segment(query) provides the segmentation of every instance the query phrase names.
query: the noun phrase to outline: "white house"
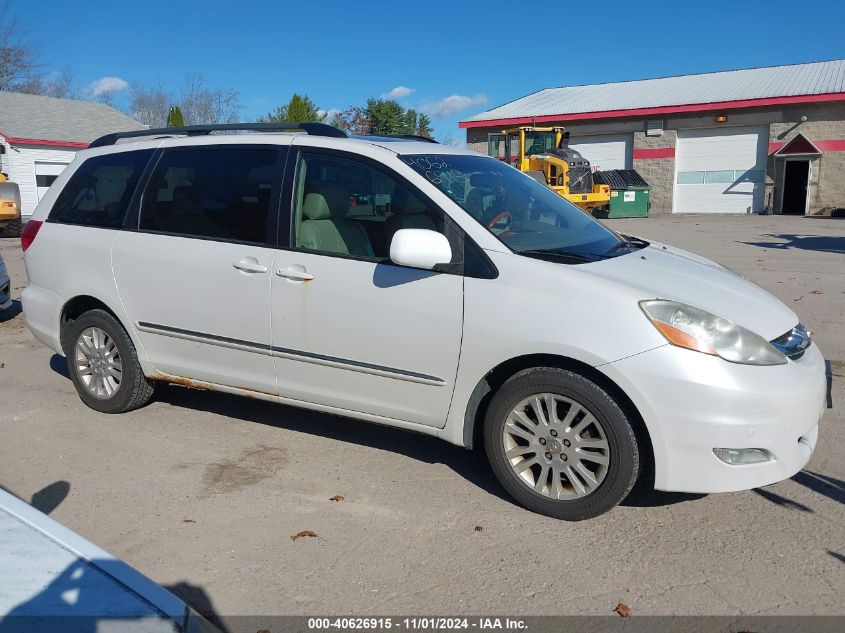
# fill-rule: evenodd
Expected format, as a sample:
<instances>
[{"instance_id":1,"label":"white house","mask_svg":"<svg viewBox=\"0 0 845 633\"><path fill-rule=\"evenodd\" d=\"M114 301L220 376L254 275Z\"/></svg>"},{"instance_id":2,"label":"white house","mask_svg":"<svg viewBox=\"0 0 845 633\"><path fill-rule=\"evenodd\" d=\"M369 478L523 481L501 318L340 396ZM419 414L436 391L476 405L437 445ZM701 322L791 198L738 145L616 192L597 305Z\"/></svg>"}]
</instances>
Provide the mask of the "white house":
<instances>
[{"instance_id":1,"label":"white house","mask_svg":"<svg viewBox=\"0 0 845 633\"><path fill-rule=\"evenodd\" d=\"M21 192L22 216L29 216L46 190L80 149L86 148L91 141L107 133L144 128L140 123L109 106L93 102L0 91L0 171L6 173L10 181L18 183Z\"/></svg>"}]
</instances>

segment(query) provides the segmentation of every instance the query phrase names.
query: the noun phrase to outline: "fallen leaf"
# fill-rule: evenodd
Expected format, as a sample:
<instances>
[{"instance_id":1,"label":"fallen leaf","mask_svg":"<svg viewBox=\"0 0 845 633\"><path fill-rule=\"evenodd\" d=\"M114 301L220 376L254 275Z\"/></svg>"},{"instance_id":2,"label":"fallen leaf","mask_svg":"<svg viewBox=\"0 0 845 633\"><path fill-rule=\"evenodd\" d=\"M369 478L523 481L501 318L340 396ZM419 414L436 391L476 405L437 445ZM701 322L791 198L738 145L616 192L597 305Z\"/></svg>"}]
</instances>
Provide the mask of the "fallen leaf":
<instances>
[{"instance_id":1,"label":"fallen leaf","mask_svg":"<svg viewBox=\"0 0 845 633\"><path fill-rule=\"evenodd\" d=\"M318 535L314 532L309 530L304 530L290 537L293 542L299 538L311 537L309 538L317 538Z\"/></svg>"},{"instance_id":2,"label":"fallen leaf","mask_svg":"<svg viewBox=\"0 0 845 633\"><path fill-rule=\"evenodd\" d=\"M623 602L620 601L613 611L617 613L622 617L630 617L631 610L629 606Z\"/></svg>"},{"instance_id":3,"label":"fallen leaf","mask_svg":"<svg viewBox=\"0 0 845 633\"><path fill-rule=\"evenodd\" d=\"M819 295L824 294L822 290L818 289L814 289L803 294L799 297L793 300L795 301L799 301L808 295Z\"/></svg>"},{"instance_id":4,"label":"fallen leaf","mask_svg":"<svg viewBox=\"0 0 845 633\"><path fill-rule=\"evenodd\" d=\"M196 521L192 519L188 518L186 518L181 521L184 523L196 523Z\"/></svg>"},{"instance_id":5,"label":"fallen leaf","mask_svg":"<svg viewBox=\"0 0 845 633\"><path fill-rule=\"evenodd\" d=\"M483 532L483 527L481 526L475 526L474 531L478 533L479 533Z\"/></svg>"},{"instance_id":6,"label":"fallen leaf","mask_svg":"<svg viewBox=\"0 0 845 633\"><path fill-rule=\"evenodd\" d=\"M329 501L339 502L344 501L345 497L341 495L336 495L330 498L329 497Z\"/></svg>"}]
</instances>

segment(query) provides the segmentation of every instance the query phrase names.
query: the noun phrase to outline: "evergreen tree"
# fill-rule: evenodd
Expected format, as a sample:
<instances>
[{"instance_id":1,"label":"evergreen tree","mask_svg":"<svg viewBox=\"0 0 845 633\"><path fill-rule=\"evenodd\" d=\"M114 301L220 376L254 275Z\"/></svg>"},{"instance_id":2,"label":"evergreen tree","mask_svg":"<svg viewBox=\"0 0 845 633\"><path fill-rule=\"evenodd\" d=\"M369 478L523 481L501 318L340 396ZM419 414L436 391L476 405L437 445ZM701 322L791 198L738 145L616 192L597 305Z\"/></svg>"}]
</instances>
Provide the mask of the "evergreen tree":
<instances>
[{"instance_id":1,"label":"evergreen tree","mask_svg":"<svg viewBox=\"0 0 845 633\"><path fill-rule=\"evenodd\" d=\"M284 106L280 106L259 119L260 122L277 123L323 122L325 122L326 115L319 108L316 103L306 95L301 95L294 93L288 104Z\"/></svg>"},{"instance_id":2,"label":"evergreen tree","mask_svg":"<svg viewBox=\"0 0 845 633\"><path fill-rule=\"evenodd\" d=\"M185 126L183 114L179 106L170 106L167 119L167 127L181 127Z\"/></svg>"}]
</instances>

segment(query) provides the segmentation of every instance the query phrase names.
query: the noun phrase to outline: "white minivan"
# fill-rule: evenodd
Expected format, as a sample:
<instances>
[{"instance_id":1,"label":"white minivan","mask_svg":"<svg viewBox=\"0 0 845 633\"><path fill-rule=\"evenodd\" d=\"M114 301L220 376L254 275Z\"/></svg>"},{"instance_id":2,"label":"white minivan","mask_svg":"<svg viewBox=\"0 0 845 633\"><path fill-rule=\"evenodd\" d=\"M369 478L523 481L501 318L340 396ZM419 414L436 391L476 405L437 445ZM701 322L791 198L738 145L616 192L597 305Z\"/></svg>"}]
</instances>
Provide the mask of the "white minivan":
<instances>
[{"instance_id":1,"label":"white minivan","mask_svg":"<svg viewBox=\"0 0 845 633\"><path fill-rule=\"evenodd\" d=\"M322 124L208 126L114 134L81 151L44 196L21 236L29 282L22 294L23 310L34 336L68 360L69 373L83 402L100 412L119 413L145 405L158 382L178 383L265 399L425 433L470 448L482 442L496 476L517 501L533 511L568 520L586 519L606 512L626 497L639 477L658 490L709 493L753 488L791 477L807 463L816 444L826 391L824 358L794 313L760 287L708 260L673 247L615 233L528 176L495 159L421 139L350 136ZM259 133L221 134L235 128Z\"/></svg>"}]
</instances>

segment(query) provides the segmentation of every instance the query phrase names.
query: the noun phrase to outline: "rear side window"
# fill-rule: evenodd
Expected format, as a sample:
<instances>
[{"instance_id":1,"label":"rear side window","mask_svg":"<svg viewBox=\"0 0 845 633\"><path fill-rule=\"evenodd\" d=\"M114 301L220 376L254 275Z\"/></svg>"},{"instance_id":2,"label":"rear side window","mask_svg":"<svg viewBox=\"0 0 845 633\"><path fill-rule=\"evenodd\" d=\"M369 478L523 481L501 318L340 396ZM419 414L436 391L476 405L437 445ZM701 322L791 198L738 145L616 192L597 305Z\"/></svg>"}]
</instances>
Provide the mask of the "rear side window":
<instances>
[{"instance_id":1,"label":"rear side window","mask_svg":"<svg viewBox=\"0 0 845 633\"><path fill-rule=\"evenodd\" d=\"M130 201L143 171L153 152L151 149L131 152L108 154L88 159L75 171L58 197L49 215L50 220L63 223L110 228L122 228Z\"/></svg>"},{"instance_id":2,"label":"rear side window","mask_svg":"<svg viewBox=\"0 0 845 633\"><path fill-rule=\"evenodd\" d=\"M265 243L271 216L271 201L277 198L277 184L281 181L282 153L273 146L249 147L234 147L220 146L191 149L176 149L165 152L155 168L144 193L141 205L140 229L184 236L253 243Z\"/></svg>"}]
</instances>

